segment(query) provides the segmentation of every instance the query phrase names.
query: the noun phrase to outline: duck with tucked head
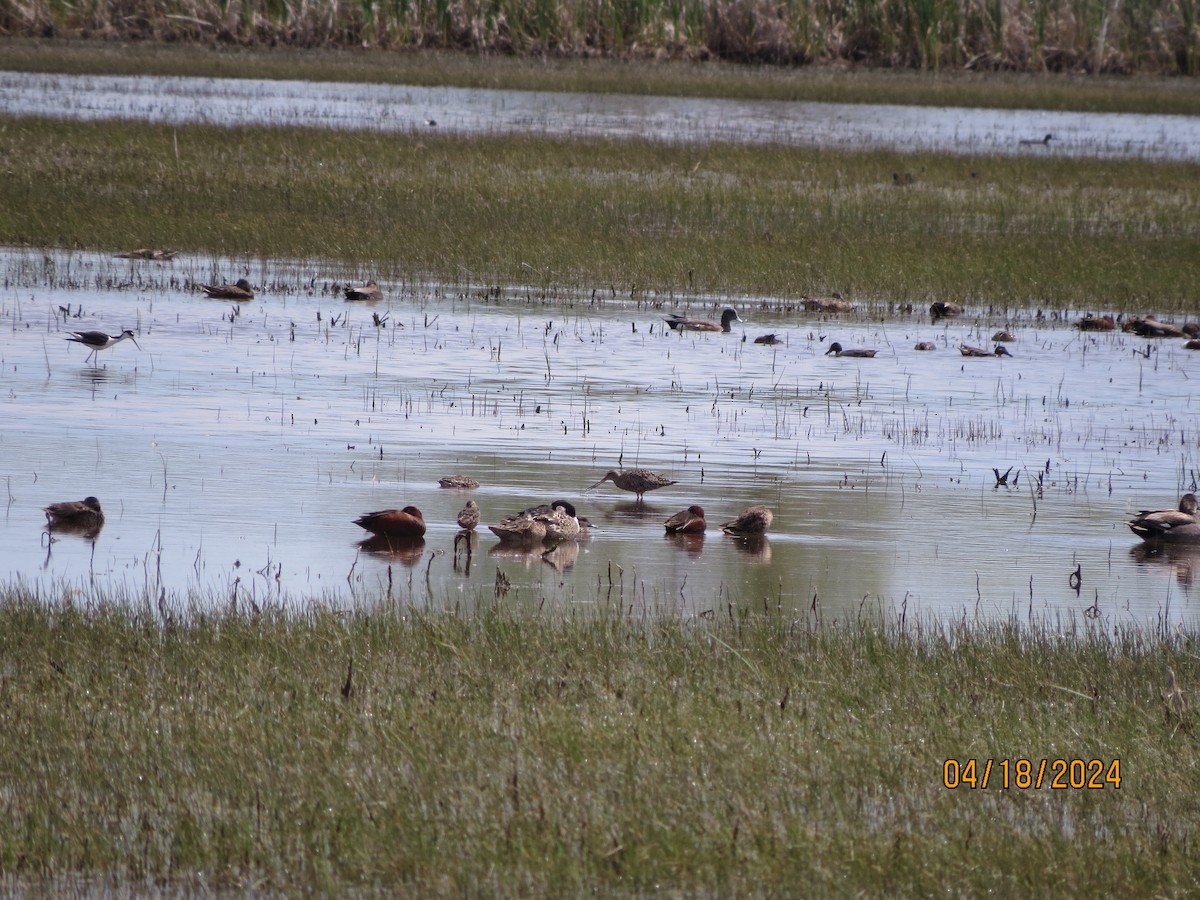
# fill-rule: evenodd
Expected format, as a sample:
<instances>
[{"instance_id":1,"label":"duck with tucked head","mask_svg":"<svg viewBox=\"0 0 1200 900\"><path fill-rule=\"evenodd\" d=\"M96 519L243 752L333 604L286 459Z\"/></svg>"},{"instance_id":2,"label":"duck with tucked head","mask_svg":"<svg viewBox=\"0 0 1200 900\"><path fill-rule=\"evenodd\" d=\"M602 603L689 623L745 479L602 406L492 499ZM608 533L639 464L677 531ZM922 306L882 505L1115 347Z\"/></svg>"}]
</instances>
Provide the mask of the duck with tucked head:
<instances>
[{"instance_id":1,"label":"duck with tucked head","mask_svg":"<svg viewBox=\"0 0 1200 900\"><path fill-rule=\"evenodd\" d=\"M741 321L736 310L727 307L722 313L720 323L704 320L689 319L679 314L671 314L664 319L672 330L687 331L718 332L731 332L731 326L734 321Z\"/></svg>"},{"instance_id":2,"label":"duck with tucked head","mask_svg":"<svg viewBox=\"0 0 1200 900\"><path fill-rule=\"evenodd\" d=\"M1131 530L1148 543L1177 543L1200 544L1200 520L1197 516L1198 506L1196 495L1190 492L1183 495L1176 509L1160 510L1156 511L1142 510L1128 523Z\"/></svg>"},{"instance_id":3,"label":"duck with tucked head","mask_svg":"<svg viewBox=\"0 0 1200 900\"><path fill-rule=\"evenodd\" d=\"M480 511L477 503L473 499L468 501L457 517L457 523L460 528L467 531L474 531L480 520Z\"/></svg>"},{"instance_id":4,"label":"duck with tucked head","mask_svg":"<svg viewBox=\"0 0 1200 900\"><path fill-rule=\"evenodd\" d=\"M697 534L704 533L706 529L705 513L702 507L698 505L693 505L677 513L664 522L665 530L670 533L687 534Z\"/></svg>"},{"instance_id":5,"label":"duck with tucked head","mask_svg":"<svg viewBox=\"0 0 1200 900\"><path fill-rule=\"evenodd\" d=\"M854 348L846 349L838 342L832 342L825 355L833 354L837 357L864 358L873 358L878 351L874 349Z\"/></svg>"},{"instance_id":6,"label":"duck with tucked head","mask_svg":"<svg viewBox=\"0 0 1200 900\"><path fill-rule=\"evenodd\" d=\"M929 311L932 319L937 320L943 318L957 317L962 315L963 311L963 307L959 304L945 301L938 301L931 304Z\"/></svg>"},{"instance_id":7,"label":"duck with tucked head","mask_svg":"<svg viewBox=\"0 0 1200 900\"><path fill-rule=\"evenodd\" d=\"M50 504L44 510L47 520L47 528L52 531L56 529L79 532L98 532L105 520L99 501L96 497L90 496L81 501L69 501Z\"/></svg>"},{"instance_id":8,"label":"duck with tucked head","mask_svg":"<svg viewBox=\"0 0 1200 900\"><path fill-rule=\"evenodd\" d=\"M426 525L420 510L414 506L407 506L402 509L392 509L373 512L364 515L353 522L373 534L390 537L414 538L423 536L426 531Z\"/></svg>"},{"instance_id":9,"label":"duck with tucked head","mask_svg":"<svg viewBox=\"0 0 1200 900\"><path fill-rule=\"evenodd\" d=\"M746 508L736 519L721 524L724 533L736 536L760 536L766 533L773 521L773 513L768 507L761 505L757 505Z\"/></svg>"}]
</instances>

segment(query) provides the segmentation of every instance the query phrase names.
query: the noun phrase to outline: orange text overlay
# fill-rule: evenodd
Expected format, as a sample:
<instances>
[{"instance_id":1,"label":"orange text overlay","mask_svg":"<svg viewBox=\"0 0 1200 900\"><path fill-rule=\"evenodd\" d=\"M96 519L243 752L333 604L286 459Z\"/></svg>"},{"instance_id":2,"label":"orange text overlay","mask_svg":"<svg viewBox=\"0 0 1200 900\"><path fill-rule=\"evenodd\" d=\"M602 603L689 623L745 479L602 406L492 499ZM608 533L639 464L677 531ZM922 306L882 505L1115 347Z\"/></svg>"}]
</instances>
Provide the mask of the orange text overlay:
<instances>
[{"instance_id":1,"label":"orange text overlay","mask_svg":"<svg viewBox=\"0 0 1200 900\"><path fill-rule=\"evenodd\" d=\"M964 760L948 759L943 763L943 786L950 789L1042 789L1083 790L1118 789L1121 784L1121 762L1119 758L1110 760L1076 758L1072 759L1031 759L1021 758L977 759L969 758Z\"/></svg>"}]
</instances>

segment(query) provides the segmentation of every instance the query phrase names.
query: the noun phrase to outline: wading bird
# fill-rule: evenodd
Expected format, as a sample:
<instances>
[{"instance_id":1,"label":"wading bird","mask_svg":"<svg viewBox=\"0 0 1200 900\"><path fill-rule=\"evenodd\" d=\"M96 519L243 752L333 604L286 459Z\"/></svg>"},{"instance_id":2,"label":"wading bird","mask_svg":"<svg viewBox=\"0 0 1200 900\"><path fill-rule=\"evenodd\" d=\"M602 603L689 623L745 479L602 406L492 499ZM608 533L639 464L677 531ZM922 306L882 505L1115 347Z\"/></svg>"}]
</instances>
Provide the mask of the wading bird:
<instances>
[{"instance_id":1,"label":"wading bird","mask_svg":"<svg viewBox=\"0 0 1200 900\"><path fill-rule=\"evenodd\" d=\"M136 347L141 348L137 343L132 330L125 329L118 335L112 336L100 331L79 331L69 333L65 339L69 341L78 342L89 348L91 352L85 360L95 359L99 351L110 348L126 339L133 340Z\"/></svg>"},{"instance_id":2,"label":"wading bird","mask_svg":"<svg viewBox=\"0 0 1200 900\"><path fill-rule=\"evenodd\" d=\"M639 502L643 499L644 493L678 483L664 476L645 469L643 468L610 470L604 477L586 489L590 491L598 487L606 481L610 481L618 488L626 491L635 493Z\"/></svg>"},{"instance_id":3,"label":"wading bird","mask_svg":"<svg viewBox=\"0 0 1200 900\"><path fill-rule=\"evenodd\" d=\"M480 511L477 503L473 500L468 500L466 504L457 517L457 523L461 529L469 531L474 530L480 521Z\"/></svg>"}]
</instances>

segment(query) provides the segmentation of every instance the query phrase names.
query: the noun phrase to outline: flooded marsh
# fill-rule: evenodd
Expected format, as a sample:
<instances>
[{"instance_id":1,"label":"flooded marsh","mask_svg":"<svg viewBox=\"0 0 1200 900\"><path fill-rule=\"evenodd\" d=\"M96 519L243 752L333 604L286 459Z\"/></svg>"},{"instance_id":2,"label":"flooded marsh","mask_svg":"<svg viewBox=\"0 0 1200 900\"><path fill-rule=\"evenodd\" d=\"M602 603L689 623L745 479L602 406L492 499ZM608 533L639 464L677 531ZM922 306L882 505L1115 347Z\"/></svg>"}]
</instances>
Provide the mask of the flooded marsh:
<instances>
[{"instance_id":1,"label":"flooded marsh","mask_svg":"<svg viewBox=\"0 0 1200 900\"><path fill-rule=\"evenodd\" d=\"M1075 312L1041 319L1032 311L997 320L980 307L941 322L879 303L835 318L797 310L795 301L767 298L547 293L536 288L381 282L382 302L345 301L341 288L362 274L287 262L118 260L85 254L10 252L3 259L0 413L6 504L0 523L0 576L86 598L96 588L152 599L198 595L242 604L299 603L314 596L344 607L394 601L439 607L492 602L574 605L619 604L635 613L727 614L732 603L840 619L869 601L906 615L1194 625L1192 554L1145 554L1124 522L1138 509L1169 507L1194 486L1199 438L1193 384L1200 358L1180 341L1072 329ZM484 526L529 506L562 497L595 525L588 540L532 551L502 546ZM397 548L367 544L353 520L368 511L411 505L424 512L426 535ZM44 505L91 495L102 502L107 522L96 536L45 533ZM607 483L587 491L608 469L644 467L678 481L637 499ZM743 320L730 334L676 333L666 327L665 313L715 319L725 304L737 307ZM775 513L769 534L757 541L724 536L717 525L756 503ZM239 304L209 299L196 288L215 271L253 283L257 298ZM694 503L704 507L710 527L704 535L667 535L662 522ZM63 339L70 331L136 334L85 364L86 348ZM984 345L1001 326L1013 330L1012 358L965 359L959 344ZM479 503L483 523L467 542L457 540L456 516L469 498ZM868 360L825 355L832 342L878 350ZM473 475L478 489L442 489L440 477ZM775 332L775 346L752 342Z\"/></svg>"}]
</instances>

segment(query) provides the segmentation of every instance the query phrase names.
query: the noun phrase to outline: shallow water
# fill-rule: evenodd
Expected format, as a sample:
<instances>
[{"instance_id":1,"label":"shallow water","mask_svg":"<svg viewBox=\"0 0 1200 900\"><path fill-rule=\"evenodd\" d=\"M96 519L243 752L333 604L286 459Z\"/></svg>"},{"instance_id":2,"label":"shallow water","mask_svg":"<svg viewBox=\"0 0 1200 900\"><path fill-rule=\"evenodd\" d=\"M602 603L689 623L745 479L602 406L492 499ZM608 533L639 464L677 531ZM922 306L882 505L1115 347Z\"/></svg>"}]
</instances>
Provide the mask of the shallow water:
<instances>
[{"instance_id":1,"label":"shallow water","mask_svg":"<svg viewBox=\"0 0 1200 900\"><path fill-rule=\"evenodd\" d=\"M463 88L199 78L74 75L0 72L0 115L48 115L80 119L125 118L152 122L274 125L390 131L438 130L464 134L523 133L585 137L639 137L682 142L776 142L808 146L938 151L971 154L1028 154L1078 157L1200 160L1200 117L793 102L467 89ZM1055 138L1048 146L1028 143L1049 133Z\"/></svg>"},{"instance_id":2,"label":"shallow water","mask_svg":"<svg viewBox=\"0 0 1200 900\"><path fill-rule=\"evenodd\" d=\"M476 290L389 284L381 304L346 303L331 285L342 273L289 264L225 264L223 271L269 287L239 308L186 289L212 265L111 260L83 254L8 253L0 258L0 452L7 503L0 518L0 577L88 595L92 585L137 597L197 595L203 603L300 603L313 596L343 608L395 600L433 606L493 602L499 581L511 584L502 602L727 615L731 603L844 618L866 601L912 617L981 618L1195 626L1192 573L1198 557L1146 557L1124 523L1132 510L1172 506L1196 476L1199 355L1176 342L1079 333L1060 320L1014 319L1014 359L963 359L958 343L984 344L1000 323L975 310L947 324L878 307L830 321L769 298L733 299L746 321L729 334L677 334L664 330L661 311L680 308L708 317L720 309L715 298L553 298L514 288L499 299ZM470 559L455 555L456 514L470 496L481 505L485 522L556 497L568 498L597 526L590 540L552 555L506 553L482 526ZM419 506L430 526L423 545L395 555L363 551L354 518L368 510ZM68 534L47 542L42 506L93 494L103 502L108 522L95 540ZM680 482L648 495L642 507L610 484L584 490L616 465L650 467ZM760 546L747 546L714 527L755 502L775 510L773 530ZM69 330L127 328L138 334L85 365L85 348L62 339ZM710 532L693 542L665 538L662 520L695 502L707 509ZM832 340L880 350L873 360L825 356ZM461 472L480 479L475 492L441 489L437 478ZM994 468L1020 475L1015 487L995 487ZM785 343L771 348L751 340L775 331ZM937 342L934 353L913 351L919 338ZM1083 579L1078 594L1068 582L1078 565Z\"/></svg>"}]
</instances>

